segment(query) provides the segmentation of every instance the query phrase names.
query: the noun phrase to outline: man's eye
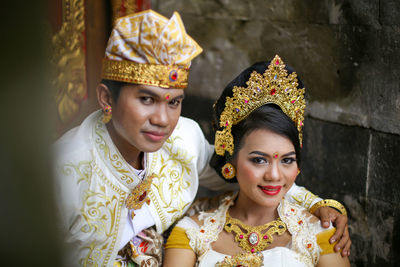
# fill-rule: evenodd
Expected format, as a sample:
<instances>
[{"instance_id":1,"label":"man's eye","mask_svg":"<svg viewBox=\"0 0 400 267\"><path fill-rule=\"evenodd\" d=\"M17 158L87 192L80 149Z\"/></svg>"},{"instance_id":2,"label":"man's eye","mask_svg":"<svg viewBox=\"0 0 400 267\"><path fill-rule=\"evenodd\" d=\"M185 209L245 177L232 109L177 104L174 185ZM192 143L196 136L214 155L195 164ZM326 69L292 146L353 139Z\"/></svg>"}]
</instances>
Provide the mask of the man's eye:
<instances>
[{"instance_id":1,"label":"man's eye","mask_svg":"<svg viewBox=\"0 0 400 267\"><path fill-rule=\"evenodd\" d=\"M282 158L282 163L287 164L291 164L297 161L296 160L295 158L284 158L283 160Z\"/></svg>"},{"instance_id":2,"label":"man's eye","mask_svg":"<svg viewBox=\"0 0 400 267\"><path fill-rule=\"evenodd\" d=\"M180 105L181 101L180 99L176 99L169 102L169 104L170 106L177 107Z\"/></svg>"},{"instance_id":3,"label":"man's eye","mask_svg":"<svg viewBox=\"0 0 400 267\"><path fill-rule=\"evenodd\" d=\"M145 96L141 97L140 96L140 101L144 104L152 104L154 102L153 98Z\"/></svg>"},{"instance_id":4,"label":"man's eye","mask_svg":"<svg viewBox=\"0 0 400 267\"><path fill-rule=\"evenodd\" d=\"M265 158L259 157L254 157L256 158L251 158L251 161L254 163L259 164L268 163L268 162Z\"/></svg>"}]
</instances>

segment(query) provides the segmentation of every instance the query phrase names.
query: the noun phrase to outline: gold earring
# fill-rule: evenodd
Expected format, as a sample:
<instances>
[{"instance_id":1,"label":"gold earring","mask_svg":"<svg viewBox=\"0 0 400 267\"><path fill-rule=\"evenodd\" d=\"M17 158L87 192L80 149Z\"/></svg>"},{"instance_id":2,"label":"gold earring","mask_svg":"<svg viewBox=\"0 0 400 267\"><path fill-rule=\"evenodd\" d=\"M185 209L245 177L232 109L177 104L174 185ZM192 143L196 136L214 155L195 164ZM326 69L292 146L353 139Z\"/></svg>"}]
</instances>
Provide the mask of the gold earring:
<instances>
[{"instance_id":1,"label":"gold earring","mask_svg":"<svg viewBox=\"0 0 400 267\"><path fill-rule=\"evenodd\" d=\"M234 178L236 174L236 170L234 166L230 163L226 163L222 168L221 172L223 177L228 180Z\"/></svg>"},{"instance_id":2,"label":"gold earring","mask_svg":"<svg viewBox=\"0 0 400 267\"><path fill-rule=\"evenodd\" d=\"M109 105L105 105L105 107L103 107L103 115L102 122L106 124L107 123L111 120L112 116L112 107Z\"/></svg>"}]
</instances>

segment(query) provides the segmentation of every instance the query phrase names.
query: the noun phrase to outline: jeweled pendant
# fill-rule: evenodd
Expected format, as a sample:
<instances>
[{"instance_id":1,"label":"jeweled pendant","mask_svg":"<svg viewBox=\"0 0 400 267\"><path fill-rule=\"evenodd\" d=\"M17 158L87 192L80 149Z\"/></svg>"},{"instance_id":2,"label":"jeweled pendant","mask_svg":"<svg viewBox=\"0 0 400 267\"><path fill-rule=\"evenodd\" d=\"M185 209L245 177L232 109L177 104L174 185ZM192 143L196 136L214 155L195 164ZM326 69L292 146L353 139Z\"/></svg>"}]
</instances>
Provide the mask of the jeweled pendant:
<instances>
[{"instance_id":1,"label":"jeweled pendant","mask_svg":"<svg viewBox=\"0 0 400 267\"><path fill-rule=\"evenodd\" d=\"M259 243L259 237L257 233L256 232L252 232L252 234L251 232L248 238L248 242L249 240L250 245L255 246Z\"/></svg>"}]
</instances>

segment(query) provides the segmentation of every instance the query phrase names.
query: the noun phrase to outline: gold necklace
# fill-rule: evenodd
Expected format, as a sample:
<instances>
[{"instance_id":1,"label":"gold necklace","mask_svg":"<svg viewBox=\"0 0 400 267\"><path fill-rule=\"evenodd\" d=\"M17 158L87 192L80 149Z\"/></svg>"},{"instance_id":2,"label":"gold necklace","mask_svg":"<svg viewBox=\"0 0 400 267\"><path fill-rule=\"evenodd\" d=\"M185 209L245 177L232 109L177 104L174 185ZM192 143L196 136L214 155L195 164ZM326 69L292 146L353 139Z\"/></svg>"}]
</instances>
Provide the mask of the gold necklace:
<instances>
[{"instance_id":1,"label":"gold necklace","mask_svg":"<svg viewBox=\"0 0 400 267\"><path fill-rule=\"evenodd\" d=\"M287 229L286 224L279 218L266 224L257 226L249 226L244 224L239 220L231 217L227 210L226 217L226 221L224 227L225 231L229 233L233 232L235 237L235 241L238 242L240 247L252 253L265 250L273 241L273 236L271 236L275 234L282 235Z\"/></svg>"}]
</instances>

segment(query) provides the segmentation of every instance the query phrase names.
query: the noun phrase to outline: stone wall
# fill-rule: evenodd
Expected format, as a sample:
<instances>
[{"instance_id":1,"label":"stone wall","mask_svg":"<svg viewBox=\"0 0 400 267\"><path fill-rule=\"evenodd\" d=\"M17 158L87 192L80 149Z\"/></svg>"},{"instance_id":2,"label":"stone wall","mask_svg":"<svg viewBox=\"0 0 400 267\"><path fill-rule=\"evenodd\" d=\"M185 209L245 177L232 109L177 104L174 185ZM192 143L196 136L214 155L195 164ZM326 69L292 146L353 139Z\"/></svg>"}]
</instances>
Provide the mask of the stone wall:
<instances>
[{"instance_id":1,"label":"stone wall","mask_svg":"<svg viewBox=\"0 0 400 267\"><path fill-rule=\"evenodd\" d=\"M199 121L207 137L212 140L210 126L211 106L226 84L243 69L257 61L270 60L277 53L296 70L306 86L308 106L305 124L304 165L298 183L325 198L334 198L345 204L349 212L350 227L353 244L350 259L353 266L393 266L400 261L400 241L400 155L400 91L399 84L400 72L397 64L400 60L400 1L392 0L306 0L153 0L153 8L166 16L170 16L174 10L179 11L189 34L204 48L203 54L193 62L183 113Z\"/></svg>"}]
</instances>

